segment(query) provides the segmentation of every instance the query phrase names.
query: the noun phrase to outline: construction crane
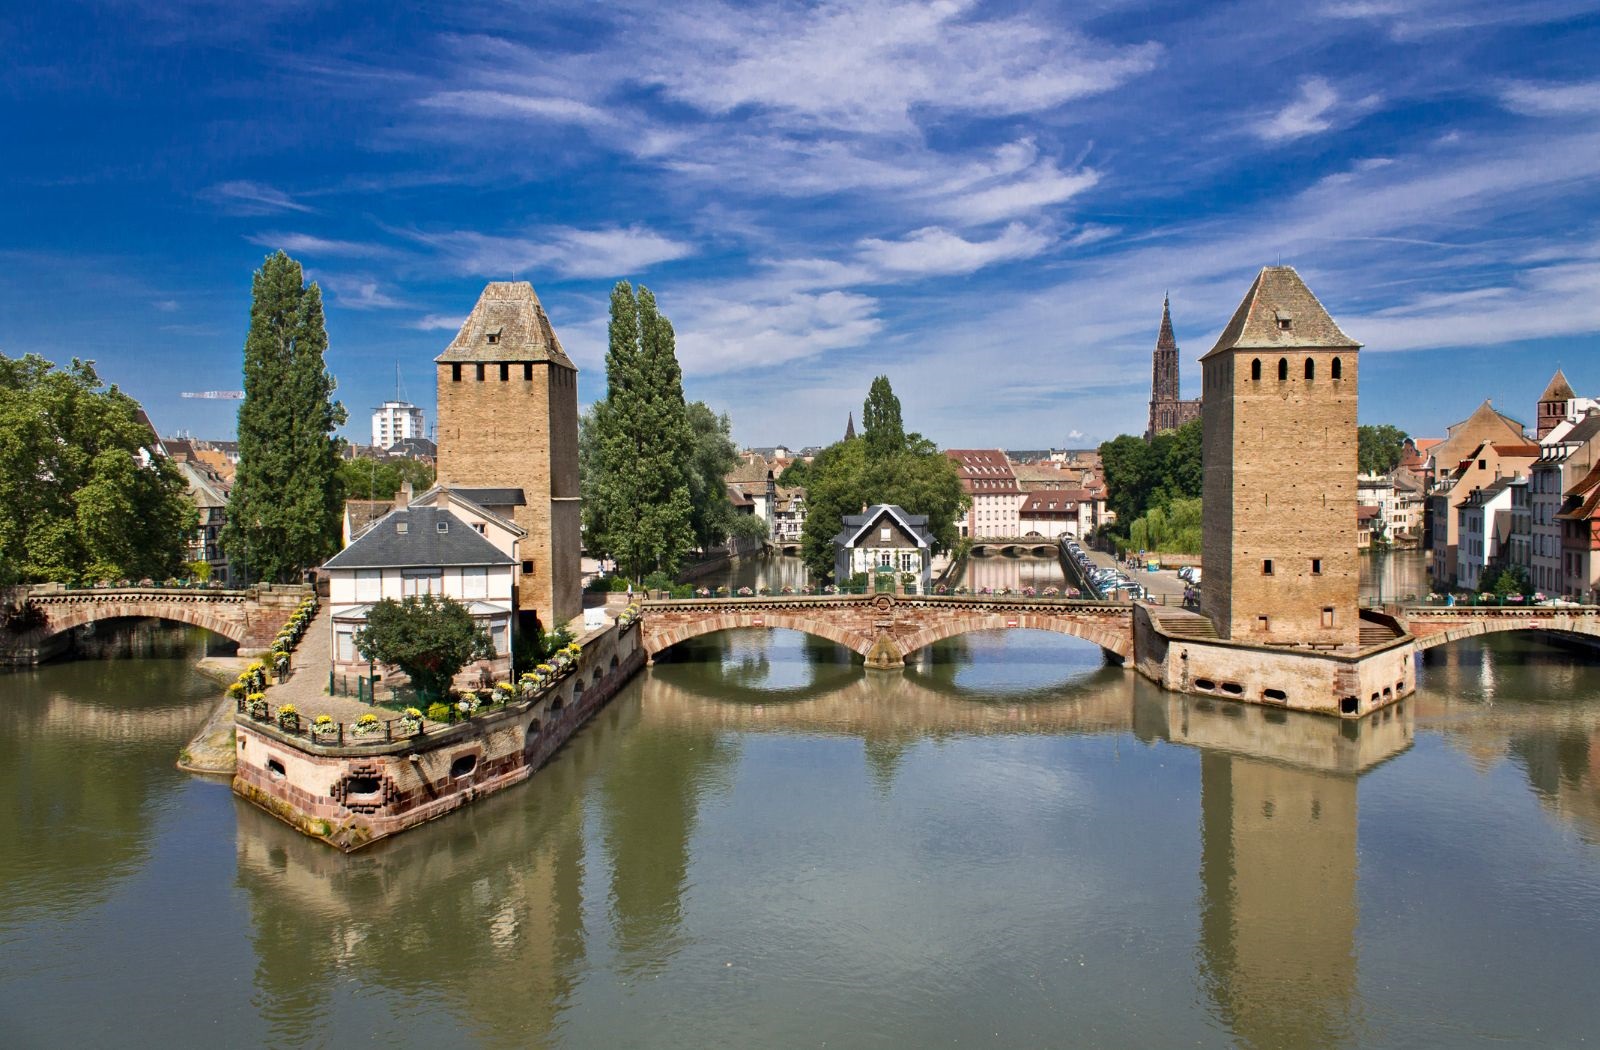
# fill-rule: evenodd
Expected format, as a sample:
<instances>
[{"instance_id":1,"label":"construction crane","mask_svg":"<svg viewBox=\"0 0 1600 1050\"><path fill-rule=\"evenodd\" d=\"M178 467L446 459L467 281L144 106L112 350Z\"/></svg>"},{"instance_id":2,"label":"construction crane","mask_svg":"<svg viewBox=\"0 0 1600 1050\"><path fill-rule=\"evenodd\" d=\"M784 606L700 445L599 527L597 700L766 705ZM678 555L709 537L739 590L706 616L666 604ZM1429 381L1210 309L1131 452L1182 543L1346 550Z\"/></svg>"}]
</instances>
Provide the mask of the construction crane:
<instances>
[{"instance_id":1,"label":"construction crane","mask_svg":"<svg viewBox=\"0 0 1600 1050\"><path fill-rule=\"evenodd\" d=\"M179 395L183 398L198 399L223 399L234 400L243 399L244 391L220 390L189 392L183 392Z\"/></svg>"}]
</instances>

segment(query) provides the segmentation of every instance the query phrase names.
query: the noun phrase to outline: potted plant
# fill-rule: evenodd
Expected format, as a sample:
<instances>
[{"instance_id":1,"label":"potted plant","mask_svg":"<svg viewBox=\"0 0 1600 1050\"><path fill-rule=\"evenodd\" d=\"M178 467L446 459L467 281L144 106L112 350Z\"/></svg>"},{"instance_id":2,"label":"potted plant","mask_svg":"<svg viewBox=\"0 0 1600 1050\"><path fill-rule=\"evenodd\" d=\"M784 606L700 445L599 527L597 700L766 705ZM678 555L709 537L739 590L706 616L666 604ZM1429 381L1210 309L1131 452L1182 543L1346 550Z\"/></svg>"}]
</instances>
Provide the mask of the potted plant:
<instances>
[{"instance_id":1,"label":"potted plant","mask_svg":"<svg viewBox=\"0 0 1600 1050\"><path fill-rule=\"evenodd\" d=\"M420 709L413 707L407 707L399 721L401 730L408 735L416 735L422 732L423 726L423 715Z\"/></svg>"},{"instance_id":2,"label":"potted plant","mask_svg":"<svg viewBox=\"0 0 1600 1050\"><path fill-rule=\"evenodd\" d=\"M516 698L516 689L510 682L500 682L495 687L495 699L501 703L506 703Z\"/></svg>"},{"instance_id":3,"label":"potted plant","mask_svg":"<svg viewBox=\"0 0 1600 1050\"><path fill-rule=\"evenodd\" d=\"M300 716L294 704L285 704L280 706L277 713L277 723L280 728L289 733L298 733L300 726Z\"/></svg>"},{"instance_id":4,"label":"potted plant","mask_svg":"<svg viewBox=\"0 0 1600 1050\"><path fill-rule=\"evenodd\" d=\"M368 712L360 716L353 727L353 732L356 736L363 737L376 735L383 732L383 724L376 714Z\"/></svg>"},{"instance_id":5,"label":"potted plant","mask_svg":"<svg viewBox=\"0 0 1600 1050\"><path fill-rule=\"evenodd\" d=\"M336 732L337 727L330 715L324 713L316 716L311 725L312 736L322 736L331 735Z\"/></svg>"},{"instance_id":6,"label":"potted plant","mask_svg":"<svg viewBox=\"0 0 1600 1050\"><path fill-rule=\"evenodd\" d=\"M259 692L252 692L247 697L247 706L251 718L258 721L267 721L269 709L264 693Z\"/></svg>"}]
</instances>

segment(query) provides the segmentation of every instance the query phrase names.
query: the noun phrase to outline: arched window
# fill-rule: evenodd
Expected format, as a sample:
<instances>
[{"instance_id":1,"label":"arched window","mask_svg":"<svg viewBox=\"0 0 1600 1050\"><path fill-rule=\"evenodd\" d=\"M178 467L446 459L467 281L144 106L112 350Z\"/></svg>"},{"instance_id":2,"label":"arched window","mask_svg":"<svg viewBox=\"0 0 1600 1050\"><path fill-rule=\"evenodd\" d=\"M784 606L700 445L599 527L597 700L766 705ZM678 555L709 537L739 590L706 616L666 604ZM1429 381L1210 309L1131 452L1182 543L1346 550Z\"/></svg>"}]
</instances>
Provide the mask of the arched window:
<instances>
[{"instance_id":1,"label":"arched window","mask_svg":"<svg viewBox=\"0 0 1600 1050\"><path fill-rule=\"evenodd\" d=\"M1315 370L1314 359L1308 357L1305 361L1304 370L1305 380L1314 380Z\"/></svg>"},{"instance_id":2,"label":"arched window","mask_svg":"<svg viewBox=\"0 0 1600 1050\"><path fill-rule=\"evenodd\" d=\"M1286 381L1288 378L1288 363L1286 358L1280 358L1278 365L1278 377L1279 381Z\"/></svg>"},{"instance_id":3,"label":"arched window","mask_svg":"<svg viewBox=\"0 0 1600 1050\"><path fill-rule=\"evenodd\" d=\"M1342 378L1342 367L1340 358L1335 357L1331 363L1331 379L1338 380Z\"/></svg>"},{"instance_id":4,"label":"arched window","mask_svg":"<svg viewBox=\"0 0 1600 1050\"><path fill-rule=\"evenodd\" d=\"M1260 381L1263 367L1259 358L1252 361L1251 370L1251 379L1254 381Z\"/></svg>"}]
</instances>

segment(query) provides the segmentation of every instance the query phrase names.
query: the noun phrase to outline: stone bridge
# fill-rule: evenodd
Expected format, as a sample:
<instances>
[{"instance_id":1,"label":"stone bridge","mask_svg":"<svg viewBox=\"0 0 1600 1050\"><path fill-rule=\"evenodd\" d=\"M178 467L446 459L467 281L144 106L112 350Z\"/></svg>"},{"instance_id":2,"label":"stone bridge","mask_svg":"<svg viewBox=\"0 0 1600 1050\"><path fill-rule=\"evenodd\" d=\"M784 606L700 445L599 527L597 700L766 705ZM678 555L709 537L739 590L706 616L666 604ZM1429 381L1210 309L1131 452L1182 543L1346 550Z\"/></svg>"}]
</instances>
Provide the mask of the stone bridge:
<instances>
[{"instance_id":1,"label":"stone bridge","mask_svg":"<svg viewBox=\"0 0 1600 1050\"><path fill-rule=\"evenodd\" d=\"M1502 632L1534 630L1600 638L1600 606L1402 606L1395 610L1396 620L1415 639L1417 648L1422 650L1473 637Z\"/></svg>"},{"instance_id":2,"label":"stone bridge","mask_svg":"<svg viewBox=\"0 0 1600 1050\"><path fill-rule=\"evenodd\" d=\"M32 663L52 652L50 642L68 630L103 620L122 618L155 618L201 627L238 643L240 655L254 655L267 649L273 638L311 589L301 585L260 585L244 590L205 590L157 587L69 589L52 584L32 588L26 600L39 609L45 619L44 625L19 635L7 635L0 630L0 662Z\"/></svg>"},{"instance_id":3,"label":"stone bridge","mask_svg":"<svg viewBox=\"0 0 1600 1050\"><path fill-rule=\"evenodd\" d=\"M1124 603L1014 597L880 595L796 596L719 599L657 600L643 602L644 644L650 657L688 639L713 632L737 628L786 628L831 640L860 654L870 668L899 668L907 656L935 642L968 632L1001 629L1035 629L1073 636L1096 644L1119 661L1132 654L1132 607Z\"/></svg>"},{"instance_id":4,"label":"stone bridge","mask_svg":"<svg viewBox=\"0 0 1600 1050\"><path fill-rule=\"evenodd\" d=\"M970 555L980 557L998 554L1031 554L1041 556L1059 555L1061 542L1060 538L1052 538L1036 534L1030 536L993 538L989 537L973 539L970 549Z\"/></svg>"}]
</instances>

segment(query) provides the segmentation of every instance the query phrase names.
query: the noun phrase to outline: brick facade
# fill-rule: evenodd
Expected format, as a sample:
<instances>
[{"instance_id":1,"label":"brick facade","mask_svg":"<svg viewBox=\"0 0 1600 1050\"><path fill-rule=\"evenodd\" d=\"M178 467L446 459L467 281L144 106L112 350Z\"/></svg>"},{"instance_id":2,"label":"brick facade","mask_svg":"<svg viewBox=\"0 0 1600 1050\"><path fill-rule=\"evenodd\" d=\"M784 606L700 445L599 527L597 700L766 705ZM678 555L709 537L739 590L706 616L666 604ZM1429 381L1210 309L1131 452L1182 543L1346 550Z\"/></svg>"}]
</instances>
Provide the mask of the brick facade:
<instances>
[{"instance_id":1,"label":"brick facade","mask_svg":"<svg viewBox=\"0 0 1600 1050\"><path fill-rule=\"evenodd\" d=\"M1291 267L1264 267L1214 349L1203 360L1205 610L1220 636L1263 644L1356 645L1359 633L1356 517L1358 344L1344 335Z\"/></svg>"},{"instance_id":2,"label":"brick facade","mask_svg":"<svg viewBox=\"0 0 1600 1050\"><path fill-rule=\"evenodd\" d=\"M520 487L525 505L514 507L513 520L528 533L521 542L521 570L518 588L518 608L535 611L544 630L564 624L581 612L577 370L565 356L531 285L526 282L491 282L449 348L437 358L438 482L449 487Z\"/></svg>"}]
</instances>

